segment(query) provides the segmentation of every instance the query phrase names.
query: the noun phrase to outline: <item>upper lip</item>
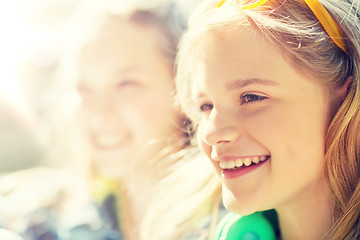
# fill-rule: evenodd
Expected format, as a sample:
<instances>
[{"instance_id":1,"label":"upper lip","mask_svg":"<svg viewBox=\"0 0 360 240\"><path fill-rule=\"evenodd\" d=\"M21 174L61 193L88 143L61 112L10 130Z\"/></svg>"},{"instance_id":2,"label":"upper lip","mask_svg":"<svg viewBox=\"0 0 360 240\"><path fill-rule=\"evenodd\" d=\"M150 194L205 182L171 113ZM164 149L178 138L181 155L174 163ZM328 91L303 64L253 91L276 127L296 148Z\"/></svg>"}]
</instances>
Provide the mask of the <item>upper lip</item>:
<instances>
[{"instance_id":1,"label":"upper lip","mask_svg":"<svg viewBox=\"0 0 360 240\"><path fill-rule=\"evenodd\" d=\"M107 150L105 149L110 149L117 148L123 146L126 141L126 138L123 136L118 135L114 134L97 134L99 135L94 135L92 138L92 142L97 148Z\"/></svg>"}]
</instances>

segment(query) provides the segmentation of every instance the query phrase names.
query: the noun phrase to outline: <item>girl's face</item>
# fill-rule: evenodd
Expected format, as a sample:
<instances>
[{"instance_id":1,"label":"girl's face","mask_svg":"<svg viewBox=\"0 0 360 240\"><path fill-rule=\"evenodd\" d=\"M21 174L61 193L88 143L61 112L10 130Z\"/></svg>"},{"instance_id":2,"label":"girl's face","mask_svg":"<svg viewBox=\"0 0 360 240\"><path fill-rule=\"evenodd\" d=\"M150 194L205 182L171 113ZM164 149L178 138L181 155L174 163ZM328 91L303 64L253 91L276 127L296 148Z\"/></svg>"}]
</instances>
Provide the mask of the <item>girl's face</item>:
<instances>
[{"instance_id":1,"label":"girl's face","mask_svg":"<svg viewBox=\"0 0 360 240\"><path fill-rule=\"evenodd\" d=\"M316 198L319 194L326 194L325 179L323 175L324 163L324 139L329 120L330 93L313 78L300 73L284 59L284 54L254 32L239 29L235 31L222 32L216 31L204 34L203 43L197 56L193 74L193 97L201 116L198 133L198 138L201 148L211 160L222 179L224 204L228 209L241 214L249 214L255 211L284 207L293 204L298 204L308 197Z\"/></svg>"},{"instance_id":2,"label":"girl's face","mask_svg":"<svg viewBox=\"0 0 360 240\"><path fill-rule=\"evenodd\" d=\"M131 172L131 168L134 163L142 165L168 144L167 140L180 131L176 129L176 122L177 114L173 105L173 79L172 66L162 54L160 50L158 41L160 34L156 30L142 27L130 22L113 23L113 29L106 32L100 32L98 36L85 46L80 53L78 89L83 101L80 111L80 118L89 141L96 168L103 174L111 177L122 178Z\"/></svg>"}]
</instances>

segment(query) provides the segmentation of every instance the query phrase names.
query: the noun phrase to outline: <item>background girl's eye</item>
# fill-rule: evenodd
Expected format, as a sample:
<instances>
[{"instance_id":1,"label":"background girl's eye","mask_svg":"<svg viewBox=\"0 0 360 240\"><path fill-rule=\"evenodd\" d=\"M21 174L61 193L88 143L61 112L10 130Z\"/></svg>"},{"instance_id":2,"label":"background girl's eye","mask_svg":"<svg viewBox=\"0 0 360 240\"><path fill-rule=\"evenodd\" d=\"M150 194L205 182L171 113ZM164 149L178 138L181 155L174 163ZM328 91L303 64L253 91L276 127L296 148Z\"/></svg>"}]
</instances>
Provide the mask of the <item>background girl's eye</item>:
<instances>
[{"instance_id":1,"label":"background girl's eye","mask_svg":"<svg viewBox=\"0 0 360 240\"><path fill-rule=\"evenodd\" d=\"M200 111L205 112L211 110L212 110L213 106L212 104L202 104L200 107Z\"/></svg>"},{"instance_id":2,"label":"background girl's eye","mask_svg":"<svg viewBox=\"0 0 360 240\"><path fill-rule=\"evenodd\" d=\"M260 101L266 99L266 97L264 96L262 96L254 94L246 94L242 96L241 97L241 104L251 103L253 102Z\"/></svg>"},{"instance_id":3,"label":"background girl's eye","mask_svg":"<svg viewBox=\"0 0 360 240\"><path fill-rule=\"evenodd\" d=\"M124 81L120 81L117 83L117 87L119 88L130 87L135 87L139 85L139 83L137 81L133 80L122 80Z\"/></svg>"}]
</instances>

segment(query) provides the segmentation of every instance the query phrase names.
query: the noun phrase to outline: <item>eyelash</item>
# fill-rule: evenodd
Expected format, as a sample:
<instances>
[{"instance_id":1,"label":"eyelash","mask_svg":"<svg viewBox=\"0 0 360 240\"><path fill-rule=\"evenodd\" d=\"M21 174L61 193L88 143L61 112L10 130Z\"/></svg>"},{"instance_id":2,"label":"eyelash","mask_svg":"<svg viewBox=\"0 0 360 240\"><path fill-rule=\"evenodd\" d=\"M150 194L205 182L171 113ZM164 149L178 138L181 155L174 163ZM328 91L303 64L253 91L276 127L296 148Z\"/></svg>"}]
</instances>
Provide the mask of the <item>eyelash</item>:
<instances>
[{"instance_id":1,"label":"eyelash","mask_svg":"<svg viewBox=\"0 0 360 240\"><path fill-rule=\"evenodd\" d=\"M241 96L240 97L240 105L253 103L256 102L262 101L267 99L267 97L258 95L257 94L253 94L249 93L251 94L245 94ZM252 97L250 98L252 98L256 97L255 101L254 99L252 100L248 98Z\"/></svg>"},{"instance_id":2,"label":"eyelash","mask_svg":"<svg viewBox=\"0 0 360 240\"><path fill-rule=\"evenodd\" d=\"M138 86L138 82L137 82L134 80L123 80L125 81L121 81L117 83L117 88L131 87L135 87Z\"/></svg>"},{"instance_id":3,"label":"eyelash","mask_svg":"<svg viewBox=\"0 0 360 240\"><path fill-rule=\"evenodd\" d=\"M200 106L200 110L201 112L205 112L211 110L212 110L213 106L212 104L203 104Z\"/></svg>"},{"instance_id":4,"label":"eyelash","mask_svg":"<svg viewBox=\"0 0 360 240\"><path fill-rule=\"evenodd\" d=\"M258 95L256 94L245 94L241 96L240 97L240 105L247 104L249 104L262 101L267 99L267 97ZM205 112L213 109L213 105L208 103L207 103L200 105L200 110L201 112ZM257 99L250 99L252 98L256 97L255 98Z\"/></svg>"}]
</instances>

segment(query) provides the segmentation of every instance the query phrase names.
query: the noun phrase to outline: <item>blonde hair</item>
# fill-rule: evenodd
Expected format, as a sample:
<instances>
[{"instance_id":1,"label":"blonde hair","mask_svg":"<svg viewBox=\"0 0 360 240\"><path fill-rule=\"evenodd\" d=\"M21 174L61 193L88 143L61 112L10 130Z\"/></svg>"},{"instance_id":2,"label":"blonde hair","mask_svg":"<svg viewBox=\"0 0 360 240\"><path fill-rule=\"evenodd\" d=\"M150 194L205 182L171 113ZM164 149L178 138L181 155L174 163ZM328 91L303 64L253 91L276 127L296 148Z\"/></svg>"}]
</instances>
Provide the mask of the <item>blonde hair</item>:
<instances>
[{"instance_id":1,"label":"blonde hair","mask_svg":"<svg viewBox=\"0 0 360 240\"><path fill-rule=\"evenodd\" d=\"M211 219L211 214L219 205L220 187L220 183L210 163L191 143L190 135L192 134L190 128L191 123L184 115L177 124L184 135L185 142L176 139L177 145L174 147L169 146L146 164L145 170L155 175L163 175L158 171L165 172L165 176L148 191L152 196L149 212L147 213L140 226L141 239L151 240L184 239L193 233L197 240L212 238L211 227L202 225L207 221L209 222L216 221L217 216ZM169 12L165 18L160 18L150 11L142 10L138 10L128 15L127 20L150 27L157 27L165 37L160 44L161 50L169 60L172 66L174 66L177 53L178 40L179 40L185 25L181 26L181 22L175 22L171 17L172 14L180 14ZM167 162L157 160L161 159L167 159ZM150 199L141 199L144 201L150 201Z\"/></svg>"},{"instance_id":2,"label":"blonde hair","mask_svg":"<svg viewBox=\"0 0 360 240\"><path fill-rule=\"evenodd\" d=\"M191 17L188 31L183 38L178 57L178 66L177 87L180 100L184 108L192 119L197 119L196 111L191 101L191 67L194 60L192 56L196 54L197 49L201 44L201 33L214 30L232 31L242 25L260 33L282 51L287 59L301 72L309 73L321 80L330 89L342 86L348 81L352 80L347 96L333 117L327 132L326 140L325 173L327 177L332 195L333 217L333 225L325 239L356 239L360 234L360 225L359 221L360 209L360 90L360 2L356 0L319 0L332 16L343 32L345 41L348 49L348 54L341 50L331 39L310 9L303 1L295 0L269 0L262 8L251 10L243 10L234 3L227 2L220 8L216 7L219 1L210 0L203 3Z\"/></svg>"},{"instance_id":3,"label":"blonde hair","mask_svg":"<svg viewBox=\"0 0 360 240\"><path fill-rule=\"evenodd\" d=\"M188 147L170 156L176 159L168 170L171 171L157 184L150 190L154 192L150 210L146 216L141 226L141 239L153 240L182 239L187 239L192 236L190 239L204 240L213 238L216 223L218 219L217 213L220 203L220 182L214 171L213 167L206 157L200 153L197 148Z\"/></svg>"}]
</instances>

